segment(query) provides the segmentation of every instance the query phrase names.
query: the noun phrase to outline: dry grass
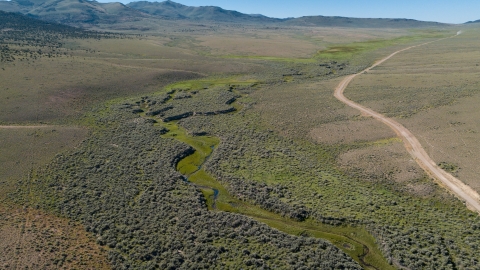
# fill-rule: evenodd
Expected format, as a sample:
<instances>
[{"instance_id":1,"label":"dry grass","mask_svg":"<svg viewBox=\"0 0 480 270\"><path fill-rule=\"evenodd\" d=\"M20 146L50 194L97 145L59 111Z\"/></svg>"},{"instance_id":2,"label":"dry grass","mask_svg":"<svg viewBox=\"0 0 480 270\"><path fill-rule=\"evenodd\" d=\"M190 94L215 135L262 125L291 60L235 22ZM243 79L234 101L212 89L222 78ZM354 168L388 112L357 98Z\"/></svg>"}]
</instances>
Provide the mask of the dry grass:
<instances>
[{"instance_id":1,"label":"dry grass","mask_svg":"<svg viewBox=\"0 0 480 270\"><path fill-rule=\"evenodd\" d=\"M262 66L258 63L250 63L246 60L237 60L214 58L204 56L194 47L183 49L173 45L164 45L172 40L164 37L151 37L141 39L79 40L69 41L66 46L73 57L31 59L27 61L18 61L14 63L2 64L0 71L0 123L39 122L50 122L81 115L94 104L114 98L133 96L157 91L164 86L173 82L198 78L218 73L229 74L235 74L261 70Z\"/></svg>"},{"instance_id":2,"label":"dry grass","mask_svg":"<svg viewBox=\"0 0 480 270\"><path fill-rule=\"evenodd\" d=\"M213 55L233 55L274 57L285 58L309 58L315 55L317 51L326 49L330 44L344 44L354 42L358 42L375 39L389 39L410 34L405 30L374 29L331 28L325 27L285 27L265 29L251 28L246 27L239 29L229 29L232 31L220 31L214 34L204 35L198 36L199 45L205 46Z\"/></svg>"},{"instance_id":3,"label":"dry grass","mask_svg":"<svg viewBox=\"0 0 480 270\"><path fill-rule=\"evenodd\" d=\"M311 57L317 50L322 49L320 41L318 45L306 39L301 39L279 33L271 32L255 32L254 34L211 36L198 37L202 45L212 49L212 53L215 55L226 55L233 54L237 55L256 56L287 57L293 57L306 58Z\"/></svg>"},{"instance_id":4,"label":"dry grass","mask_svg":"<svg viewBox=\"0 0 480 270\"><path fill-rule=\"evenodd\" d=\"M261 114L268 124L269 122L272 129L277 130L286 136L303 139L308 138L310 133L314 129L331 122L342 121L358 116L355 110L344 106L333 97L333 90L340 80L337 78L335 79L317 82L293 83L266 87L261 90L251 94L258 101L255 107Z\"/></svg>"},{"instance_id":5,"label":"dry grass","mask_svg":"<svg viewBox=\"0 0 480 270\"><path fill-rule=\"evenodd\" d=\"M378 121L370 118L364 118L362 117L357 120L341 121L334 122L320 125L319 127L312 129L310 134L315 141L328 144L351 144L353 143L375 141L395 137L395 133Z\"/></svg>"},{"instance_id":6,"label":"dry grass","mask_svg":"<svg viewBox=\"0 0 480 270\"><path fill-rule=\"evenodd\" d=\"M11 123L27 122L52 121L78 115L85 112L90 104L116 97L147 93L157 90L159 86L168 84L175 81L201 77L200 75L185 71L157 70L139 68L139 69L104 64L100 66L96 61L91 61L87 58L76 59L66 58L52 60L46 59L37 60L31 64L23 62L8 66L4 70L0 70L0 77L9 79L0 81L0 88L3 90L0 95L0 121Z\"/></svg>"},{"instance_id":7,"label":"dry grass","mask_svg":"<svg viewBox=\"0 0 480 270\"><path fill-rule=\"evenodd\" d=\"M84 231L83 227L75 224L65 219L56 217L37 210L12 208L0 205L0 269L110 269L106 256L106 252L98 246L92 236Z\"/></svg>"},{"instance_id":8,"label":"dry grass","mask_svg":"<svg viewBox=\"0 0 480 270\"><path fill-rule=\"evenodd\" d=\"M331 43L347 43L375 38L389 38L404 35L406 31L337 29L319 28L291 29L284 34L279 30L262 30L255 34L243 29L227 27L211 36L196 33L193 38L184 38L190 34L168 33L161 37L151 37L140 40L90 40L72 41L67 46L73 50L73 57L17 62L5 66L5 70L0 70L0 122L10 123L35 122L63 122L84 114L92 104L115 98L139 95L158 91L166 84L218 73L225 75L263 71L268 63L246 59L225 59L217 56L231 55L264 56L299 58L311 56ZM429 195L428 188L412 180L422 176L410 163L398 143L386 143L383 147L374 141L391 138L392 134L369 119L365 120L354 110L338 102L333 96L333 90L340 80L336 78L320 81L311 78L306 81L297 81L287 84L265 86L251 95L256 102L255 109L271 127L290 137L317 140L322 143L342 144L373 143L363 148L344 153L339 160L348 165L349 169L366 169L369 175L382 176L384 171L392 171L388 179L408 184L414 194ZM41 268L51 260L64 255L54 252L47 253L43 247L58 246L66 253L63 266L67 268L102 269L104 259L89 237L77 227L69 225L67 221L32 210L22 211L7 209L0 213L2 220L0 240L2 258L7 258L0 267L7 268L6 263L20 267ZM0 186L5 193L14 188L15 180L27 175L32 168L45 164L58 152L76 145L86 134L86 130L73 128L43 128L36 130L0 130L1 153ZM368 153L378 151L381 169L371 168L372 162L368 160ZM93 265L81 266L75 261L82 261Z\"/></svg>"},{"instance_id":9,"label":"dry grass","mask_svg":"<svg viewBox=\"0 0 480 270\"><path fill-rule=\"evenodd\" d=\"M341 154L338 159L340 165L344 170L353 175L369 181L382 181L387 180L402 183L411 182L424 177L424 172L416 163L405 150L402 142L394 140L389 142L381 141L360 149L354 149Z\"/></svg>"},{"instance_id":10,"label":"dry grass","mask_svg":"<svg viewBox=\"0 0 480 270\"><path fill-rule=\"evenodd\" d=\"M478 115L480 115L480 108L477 106L480 101L480 95L476 95L471 97L459 99L452 105L429 110L430 111L420 113L408 119L402 119L402 122L407 125L418 135L417 137L433 160L439 163L443 162L454 165L459 167L458 171L454 171L453 174L476 190L480 192L480 181L477 179L480 174L480 169L478 165L480 149L480 124L478 120Z\"/></svg>"},{"instance_id":11,"label":"dry grass","mask_svg":"<svg viewBox=\"0 0 480 270\"><path fill-rule=\"evenodd\" d=\"M59 127L48 127L29 129L4 129L0 128L0 143L1 147L0 164L0 200L4 199L6 195L14 189L17 181L28 174L31 169L46 164L53 158L56 153L70 149L76 146L84 139L88 132L86 129L74 127Z\"/></svg>"}]
</instances>

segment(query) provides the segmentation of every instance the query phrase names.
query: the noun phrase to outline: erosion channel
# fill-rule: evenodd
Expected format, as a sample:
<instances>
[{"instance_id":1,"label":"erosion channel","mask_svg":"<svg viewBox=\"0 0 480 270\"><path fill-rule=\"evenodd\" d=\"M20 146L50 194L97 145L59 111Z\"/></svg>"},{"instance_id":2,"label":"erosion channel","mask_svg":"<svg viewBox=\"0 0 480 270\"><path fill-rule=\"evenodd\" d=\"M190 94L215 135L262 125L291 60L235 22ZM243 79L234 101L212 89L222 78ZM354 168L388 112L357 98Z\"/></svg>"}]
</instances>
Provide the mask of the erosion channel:
<instances>
[{"instance_id":1,"label":"erosion channel","mask_svg":"<svg viewBox=\"0 0 480 270\"><path fill-rule=\"evenodd\" d=\"M266 210L247 201L243 201L231 195L223 184L212 176L205 170L204 165L221 142L219 138L202 134L197 136L192 135L178 124L178 120L166 120L145 112L150 110L147 102L142 101L139 106L138 114L144 118L153 119L156 126L167 130L163 137L175 139L192 147L194 151L189 155L178 161L175 169L184 176L184 181L194 186L203 193L208 209L212 211L224 211L244 215L266 224L272 227L289 234L320 238L327 240L345 252L366 269L379 269L388 264L380 251L376 246L374 238L362 227L344 226L334 226L321 223L312 219L301 221L294 220ZM241 109L241 105L235 100L232 105L236 109L233 111L229 110L220 113L236 113ZM167 93L165 105L174 100L175 90ZM196 113L183 114L181 118L194 117ZM206 115L214 115L214 113Z\"/></svg>"}]
</instances>

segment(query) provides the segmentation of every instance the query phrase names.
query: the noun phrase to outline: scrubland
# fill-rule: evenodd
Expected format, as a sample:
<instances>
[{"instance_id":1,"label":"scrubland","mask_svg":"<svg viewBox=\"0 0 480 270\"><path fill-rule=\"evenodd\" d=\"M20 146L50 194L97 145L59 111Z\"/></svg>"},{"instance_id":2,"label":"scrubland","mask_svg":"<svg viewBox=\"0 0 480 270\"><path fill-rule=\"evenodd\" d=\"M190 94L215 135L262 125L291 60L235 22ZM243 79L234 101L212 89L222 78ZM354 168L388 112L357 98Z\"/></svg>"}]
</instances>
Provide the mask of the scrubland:
<instances>
[{"instance_id":1,"label":"scrubland","mask_svg":"<svg viewBox=\"0 0 480 270\"><path fill-rule=\"evenodd\" d=\"M15 173L5 170L0 173L10 176L1 199L6 209L0 230L18 234L22 223L31 230L21 244L18 255L6 267L31 253L32 260L22 264L44 267L52 265L75 268L156 269L194 269L217 268L248 269L396 269L475 269L479 267L478 256L480 219L457 199L435 184L410 158L392 131L335 100L333 90L343 76L362 70L377 59L402 47L449 35L457 30L428 31L310 28L267 29L259 27L191 26L195 31L179 31L186 25L179 25L169 31L111 39L68 39L63 42L68 55L2 63L1 75L10 80L1 80L1 123L6 124L50 124L39 129L18 129L0 130L10 148L1 154L2 163L19 162ZM474 57L469 57L477 32L403 54L355 80L346 92L347 96L385 114L397 118L416 134L427 134L435 116L447 117L427 138L436 137L425 146L433 157L445 155L443 166L462 177L468 164L460 158L450 160L445 153L456 153L458 137L474 148L474 133L459 131L476 129L474 117L466 117L473 109L476 87ZM58 236L58 249L46 257L45 248L31 249L34 242L46 243ZM9 255L18 238L11 236L0 252ZM32 227L39 221L47 232L60 232L51 237ZM99 264L82 266L75 261Z\"/></svg>"}]
</instances>

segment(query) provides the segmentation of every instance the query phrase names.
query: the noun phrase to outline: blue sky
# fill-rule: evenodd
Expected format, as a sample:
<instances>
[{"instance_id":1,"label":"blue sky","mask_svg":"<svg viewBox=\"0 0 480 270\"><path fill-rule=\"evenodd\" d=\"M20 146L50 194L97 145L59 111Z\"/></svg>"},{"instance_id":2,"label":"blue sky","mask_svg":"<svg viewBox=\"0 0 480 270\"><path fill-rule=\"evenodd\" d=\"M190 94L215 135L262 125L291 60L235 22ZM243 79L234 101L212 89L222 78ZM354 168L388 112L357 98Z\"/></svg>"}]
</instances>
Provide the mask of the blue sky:
<instances>
[{"instance_id":1,"label":"blue sky","mask_svg":"<svg viewBox=\"0 0 480 270\"><path fill-rule=\"evenodd\" d=\"M239 11L243 13L257 13L272 17L282 18L289 17L297 17L311 15L338 16L367 18L405 18L429 21L434 21L448 23L463 23L467 21L480 19L480 0L372 0L172 0L175 2L191 6L203 6L207 5L218 6L226 9ZM101 2L112 2L115 0L97 0ZM120 1L125 3L132 2L128 0Z\"/></svg>"}]
</instances>

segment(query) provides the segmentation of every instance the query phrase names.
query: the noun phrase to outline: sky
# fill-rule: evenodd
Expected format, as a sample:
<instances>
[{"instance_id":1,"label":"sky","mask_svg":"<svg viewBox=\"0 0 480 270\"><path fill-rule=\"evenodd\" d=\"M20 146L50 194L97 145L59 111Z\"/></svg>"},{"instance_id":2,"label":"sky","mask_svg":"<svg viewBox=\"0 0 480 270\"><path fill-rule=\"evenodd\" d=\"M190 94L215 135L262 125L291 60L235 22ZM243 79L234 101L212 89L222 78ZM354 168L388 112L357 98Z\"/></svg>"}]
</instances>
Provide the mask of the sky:
<instances>
[{"instance_id":1,"label":"sky","mask_svg":"<svg viewBox=\"0 0 480 270\"><path fill-rule=\"evenodd\" d=\"M336 16L367 18L404 18L447 23L463 23L469 21L480 19L480 0L366 0L172 0L175 2L190 6L218 6L230 10L235 10L243 13L252 14L262 14L271 17L281 18L306 16L311 15ZM100 2L113 2L116 0L97 0ZM128 0L120 1L125 3L132 2ZM164 0L156 0L161 2Z\"/></svg>"}]
</instances>

